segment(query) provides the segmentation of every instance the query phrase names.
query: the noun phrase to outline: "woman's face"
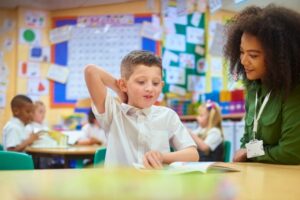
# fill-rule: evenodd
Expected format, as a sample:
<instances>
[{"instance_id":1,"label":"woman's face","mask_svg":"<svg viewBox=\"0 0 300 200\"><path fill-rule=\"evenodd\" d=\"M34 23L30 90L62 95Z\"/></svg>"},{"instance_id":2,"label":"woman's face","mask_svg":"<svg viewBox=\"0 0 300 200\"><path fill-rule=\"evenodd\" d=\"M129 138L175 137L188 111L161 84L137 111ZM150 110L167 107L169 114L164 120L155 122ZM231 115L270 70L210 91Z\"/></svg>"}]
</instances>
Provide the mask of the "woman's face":
<instances>
[{"instance_id":1,"label":"woman's face","mask_svg":"<svg viewBox=\"0 0 300 200\"><path fill-rule=\"evenodd\" d=\"M246 75L248 80L263 80L266 74L265 56L264 51L260 42L256 37L252 35L244 32L241 38L240 51L240 57L241 63L244 67Z\"/></svg>"}]
</instances>

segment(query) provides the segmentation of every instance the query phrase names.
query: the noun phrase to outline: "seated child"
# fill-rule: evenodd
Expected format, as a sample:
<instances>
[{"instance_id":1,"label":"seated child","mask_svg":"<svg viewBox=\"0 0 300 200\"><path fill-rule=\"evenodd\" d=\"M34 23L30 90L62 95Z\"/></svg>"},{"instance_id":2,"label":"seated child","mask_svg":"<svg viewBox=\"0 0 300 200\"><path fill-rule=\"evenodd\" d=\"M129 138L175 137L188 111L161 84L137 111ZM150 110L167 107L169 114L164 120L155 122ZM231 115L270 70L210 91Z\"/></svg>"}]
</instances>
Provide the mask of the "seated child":
<instances>
[{"instance_id":1,"label":"seated child","mask_svg":"<svg viewBox=\"0 0 300 200\"><path fill-rule=\"evenodd\" d=\"M39 134L35 134L31 133L30 134L26 134L25 125L26 125L32 121L33 109L33 103L31 99L24 95L17 95L12 99L11 104L11 108L13 116L5 125L3 129L3 142L4 150L11 151L16 151L20 152L24 151L26 147L30 145L39 138Z\"/></svg>"},{"instance_id":2,"label":"seated child","mask_svg":"<svg viewBox=\"0 0 300 200\"><path fill-rule=\"evenodd\" d=\"M172 110L166 107L154 105L162 90L163 85L162 76L162 66L161 59L156 56L153 53L146 51L139 50L130 52L121 62L121 79L118 80L100 68L94 65L88 65L85 70L85 80L93 103L92 108L97 119L108 136L107 141L107 148L105 162L105 166L132 166L136 164L141 164L148 168L162 169L163 164L169 164L175 161L198 161L198 154L196 150L196 146L188 131L181 122L179 116ZM108 92L107 88L110 88L118 94L122 102L115 98ZM175 148L176 152L170 152L170 146Z\"/></svg>"},{"instance_id":3,"label":"seated child","mask_svg":"<svg viewBox=\"0 0 300 200\"><path fill-rule=\"evenodd\" d=\"M223 141L224 137L223 135L221 121L222 123L222 118L219 106L213 102L209 101L199 106L198 110L199 116L198 114L197 120L199 124L199 128L192 131L191 135L196 143L200 159L199 161L223 161L224 152Z\"/></svg>"},{"instance_id":4,"label":"seated child","mask_svg":"<svg viewBox=\"0 0 300 200\"><path fill-rule=\"evenodd\" d=\"M29 124L26 127L27 134L28 133L41 133L39 139L33 142L34 143L30 146L37 147L55 147L58 145L56 141L50 137L47 133L49 130L48 126L45 123L44 125L44 121L46 113L46 109L44 103L41 101L38 101L34 102L34 108L33 121Z\"/></svg>"},{"instance_id":5,"label":"seated child","mask_svg":"<svg viewBox=\"0 0 300 200\"><path fill-rule=\"evenodd\" d=\"M76 144L83 145L94 145L92 144L106 145L106 138L104 130L100 127L100 125L96 119L94 114L93 113L91 109L88 114L88 123L83 126L81 130L82 130L83 134L77 141Z\"/></svg>"}]
</instances>

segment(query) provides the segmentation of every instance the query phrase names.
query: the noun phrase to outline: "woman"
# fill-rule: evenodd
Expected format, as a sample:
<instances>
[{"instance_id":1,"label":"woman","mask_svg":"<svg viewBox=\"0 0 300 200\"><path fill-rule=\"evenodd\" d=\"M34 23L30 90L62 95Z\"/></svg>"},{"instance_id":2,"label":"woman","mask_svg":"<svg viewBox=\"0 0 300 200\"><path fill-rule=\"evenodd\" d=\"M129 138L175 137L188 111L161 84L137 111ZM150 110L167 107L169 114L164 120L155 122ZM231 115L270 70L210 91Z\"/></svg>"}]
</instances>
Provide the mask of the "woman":
<instances>
[{"instance_id":1,"label":"woman","mask_svg":"<svg viewBox=\"0 0 300 200\"><path fill-rule=\"evenodd\" d=\"M226 28L227 40L224 50L225 57L229 62L231 75L242 78L247 92L246 104L245 133L241 140L241 149L236 152L233 161L238 162L249 161L280 164L300 164L300 53L300 14L286 8L270 5L264 8L252 6L245 9L231 20Z\"/></svg>"}]
</instances>

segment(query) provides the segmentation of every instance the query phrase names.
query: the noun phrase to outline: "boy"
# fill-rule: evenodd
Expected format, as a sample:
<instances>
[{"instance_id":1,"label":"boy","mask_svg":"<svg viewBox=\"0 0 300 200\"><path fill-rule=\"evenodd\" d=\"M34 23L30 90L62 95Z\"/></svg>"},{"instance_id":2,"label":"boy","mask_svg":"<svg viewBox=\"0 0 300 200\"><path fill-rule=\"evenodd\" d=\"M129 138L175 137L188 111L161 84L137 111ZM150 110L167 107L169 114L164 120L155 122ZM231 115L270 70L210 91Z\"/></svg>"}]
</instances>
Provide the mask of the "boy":
<instances>
[{"instance_id":1,"label":"boy","mask_svg":"<svg viewBox=\"0 0 300 200\"><path fill-rule=\"evenodd\" d=\"M3 140L4 150L22 152L27 146L31 144L36 140L38 139L38 134L30 134L29 136L26 134L25 125L30 123L32 121L33 113L33 103L31 99L24 95L17 95L12 99L11 104L11 109L13 114L13 118L7 122L3 129Z\"/></svg>"},{"instance_id":2,"label":"boy","mask_svg":"<svg viewBox=\"0 0 300 200\"><path fill-rule=\"evenodd\" d=\"M93 111L98 121L100 121L102 127L108 135L107 149L106 156L105 165L131 166L135 163L142 164L147 168L161 169L164 164L169 164L175 161L198 161L198 155L195 144L184 126L175 112L167 107L153 106L162 90L163 85L162 76L162 68L161 59L157 57L150 52L144 51L132 51L122 60L121 67L121 79L117 80L99 67L92 65L88 65L85 70L85 80L93 102ZM110 88L115 91L124 103L120 103L109 94L106 87ZM179 151L170 153L170 144Z\"/></svg>"}]
</instances>

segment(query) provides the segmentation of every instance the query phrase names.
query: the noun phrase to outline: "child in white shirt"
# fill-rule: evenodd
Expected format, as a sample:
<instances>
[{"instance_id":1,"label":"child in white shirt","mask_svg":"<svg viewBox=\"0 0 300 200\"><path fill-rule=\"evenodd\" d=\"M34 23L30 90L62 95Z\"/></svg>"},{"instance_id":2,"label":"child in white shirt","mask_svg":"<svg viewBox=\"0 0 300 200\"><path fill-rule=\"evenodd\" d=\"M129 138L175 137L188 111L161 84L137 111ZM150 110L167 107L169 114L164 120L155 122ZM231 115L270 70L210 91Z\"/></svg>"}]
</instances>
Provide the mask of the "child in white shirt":
<instances>
[{"instance_id":1,"label":"child in white shirt","mask_svg":"<svg viewBox=\"0 0 300 200\"><path fill-rule=\"evenodd\" d=\"M28 134L27 133L25 129L25 125L29 124L32 120L33 110L33 104L32 100L28 97L24 95L17 95L12 99L11 104L11 108L13 115L13 116L5 125L3 129L3 144L4 150L11 151L15 151L20 152L24 151L26 147L30 145L39 138L39 134L33 134L32 132Z\"/></svg>"},{"instance_id":2,"label":"child in white shirt","mask_svg":"<svg viewBox=\"0 0 300 200\"><path fill-rule=\"evenodd\" d=\"M199 106L198 110L199 116L198 114L197 120L199 124L199 128L193 130L191 135L196 143L198 152L199 153L200 161L223 161L224 151L223 143L224 139L221 122L222 122L222 118L219 106L215 102L209 101Z\"/></svg>"},{"instance_id":3,"label":"child in white shirt","mask_svg":"<svg viewBox=\"0 0 300 200\"><path fill-rule=\"evenodd\" d=\"M83 134L77 141L76 144L83 145L90 145L97 144L101 145L106 146L106 138L104 130L101 128L100 123L96 120L95 116L92 111L91 109L88 114L88 123L83 126L81 130L82 130Z\"/></svg>"},{"instance_id":4,"label":"child in white shirt","mask_svg":"<svg viewBox=\"0 0 300 200\"><path fill-rule=\"evenodd\" d=\"M188 131L181 122L177 114L172 110L166 107L158 106L154 105L162 90L163 85L162 76L162 68L161 59L150 52L139 50L141 51L133 51L123 58L121 65L121 79L117 80L102 69L94 65L88 65L85 70L85 80L93 102L92 108L95 115L108 136L107 148L105 166L133 166L135 163L142 164L147 168L154 168L159 169L163 167L163 164L168 164L175 161L198 161L198 156L195 144ZM107 92L107 87L116 92L123 102L118 101ZM177 151L169 152L172 145Z\"/></svg>"},{"instance_id":5,"label":"child in white shirt","mask_svg":"<svg viewBox=\"0 0 300 200\"><path fill-rule=\"evenodd\" d=\"M47 133L48 130L49 132L49 128L44 122L45 117L46 113L46 108L43 102L41 101L35 101L34 104L34 108L33 121L29 124L26 127L27 134L28 133L41 133L39 139L33 142L32 147L57 147L58 145L56 141L50 137Z\"/></svg>"}]
</instances>

